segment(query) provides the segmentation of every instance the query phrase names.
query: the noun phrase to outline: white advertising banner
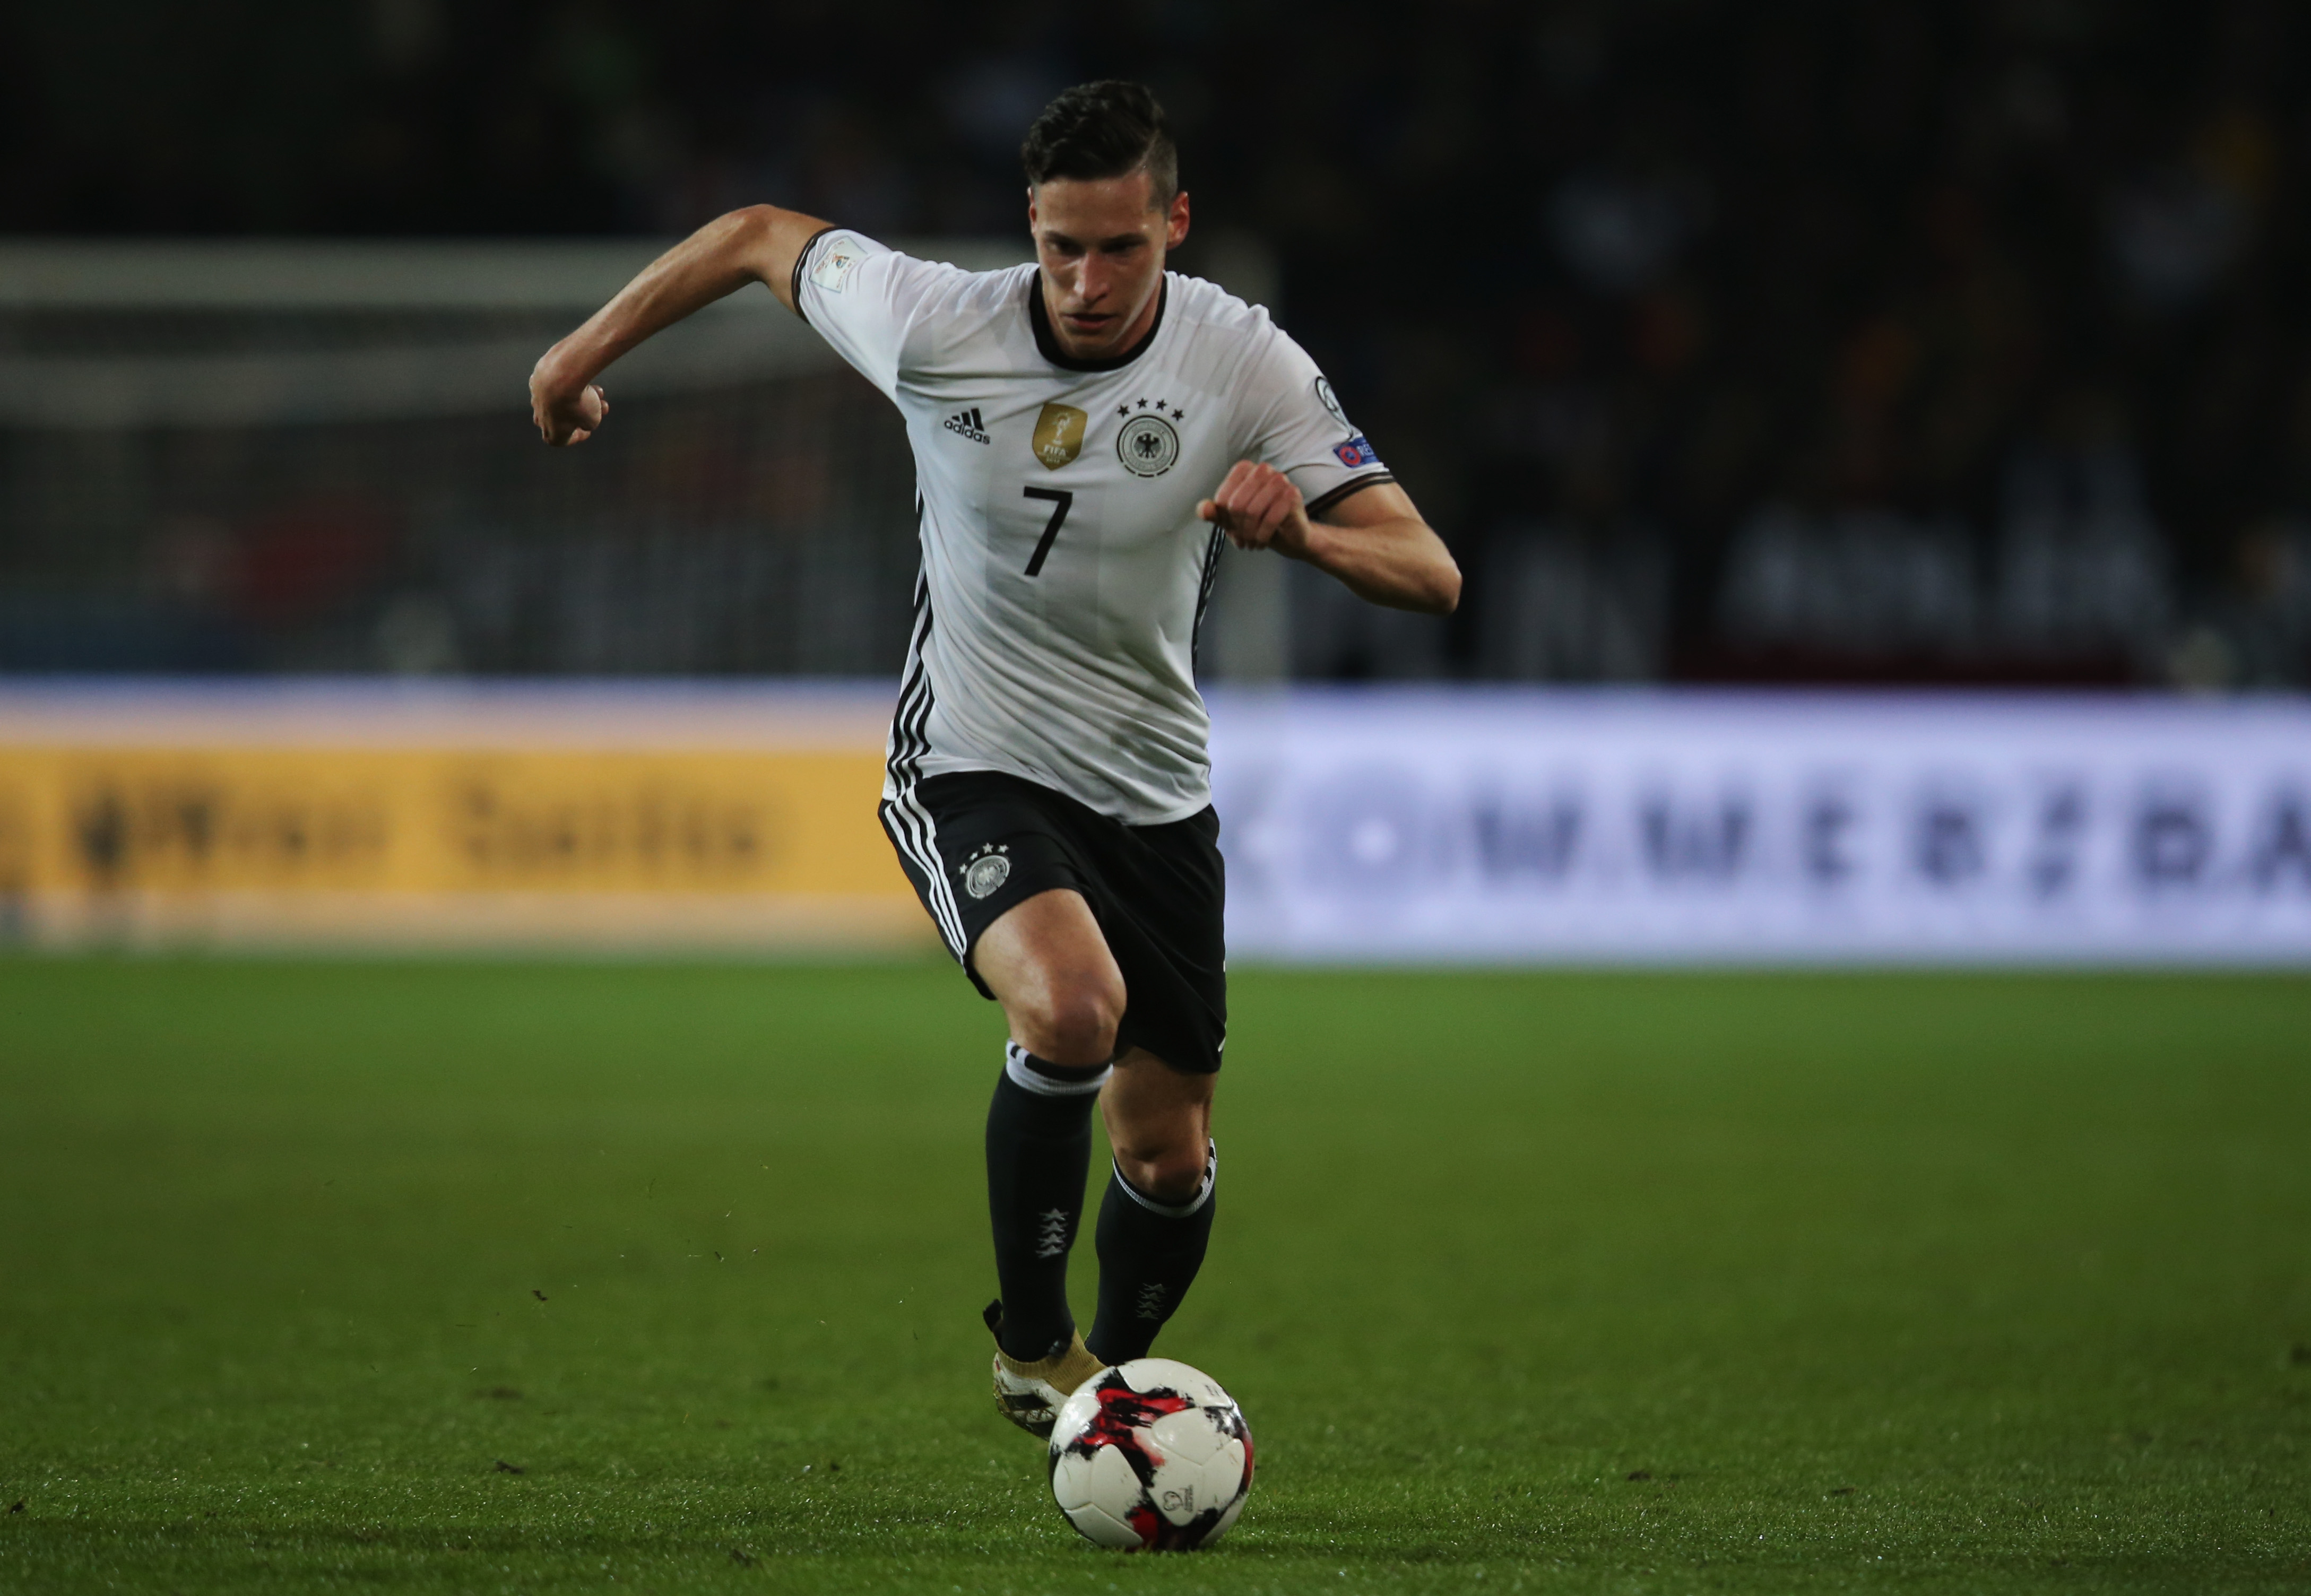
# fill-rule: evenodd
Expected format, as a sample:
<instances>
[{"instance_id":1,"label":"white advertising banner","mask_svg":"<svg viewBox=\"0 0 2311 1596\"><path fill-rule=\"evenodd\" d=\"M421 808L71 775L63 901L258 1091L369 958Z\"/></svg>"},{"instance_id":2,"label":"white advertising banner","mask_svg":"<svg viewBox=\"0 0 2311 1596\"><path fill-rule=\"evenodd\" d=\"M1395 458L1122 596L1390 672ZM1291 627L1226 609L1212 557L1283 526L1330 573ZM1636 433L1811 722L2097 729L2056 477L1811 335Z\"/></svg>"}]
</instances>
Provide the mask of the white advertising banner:
<instances>
[{"instance_id":1,"label":"white advertising banner","mask_svg":"<svg viewBox=\"0 0 2311 1596\"><path fill-rule=\"evenodd\" d=\"M1577 692L1463 689L1214 693L1214 767L1228 867L1231 954L1262 960L1523 962L1953 962L2311 964L2311 701L2038 696Z\"/></svg>"}]
</instances>

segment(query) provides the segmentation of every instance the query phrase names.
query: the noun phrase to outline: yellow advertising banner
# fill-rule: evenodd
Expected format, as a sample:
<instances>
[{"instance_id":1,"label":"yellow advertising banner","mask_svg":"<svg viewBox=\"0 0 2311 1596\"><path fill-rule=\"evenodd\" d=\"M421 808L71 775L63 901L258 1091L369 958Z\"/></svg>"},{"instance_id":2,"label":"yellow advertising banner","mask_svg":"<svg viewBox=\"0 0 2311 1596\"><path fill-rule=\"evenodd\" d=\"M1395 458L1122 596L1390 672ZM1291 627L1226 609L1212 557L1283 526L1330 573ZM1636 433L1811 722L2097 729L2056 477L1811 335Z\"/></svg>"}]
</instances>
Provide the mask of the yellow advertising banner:
<instances>
[{"instance_id":1,"label":"yellow advertising banner","mask_svg":"<svg viewBox=\"0 0 2311 1596\"><path fill-rule=\"evenodd\" d=\"M859 945L928 941L930 930L875 819L883 762L873 749L338 746L276 742L181 747L0 742L0 914L31 939L146 938L662 942Z\"/></svg>"}]
</instances>

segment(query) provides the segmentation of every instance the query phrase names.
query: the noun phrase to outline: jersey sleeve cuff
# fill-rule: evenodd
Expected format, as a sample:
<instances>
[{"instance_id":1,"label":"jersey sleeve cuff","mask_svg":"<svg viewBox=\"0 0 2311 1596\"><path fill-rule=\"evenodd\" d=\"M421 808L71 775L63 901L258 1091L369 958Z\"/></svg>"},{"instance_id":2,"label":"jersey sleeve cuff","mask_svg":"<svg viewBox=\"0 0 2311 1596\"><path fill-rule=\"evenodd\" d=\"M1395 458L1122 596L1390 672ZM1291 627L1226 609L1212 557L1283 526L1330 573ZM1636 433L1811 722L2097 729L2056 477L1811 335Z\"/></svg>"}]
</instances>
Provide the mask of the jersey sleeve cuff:
<instances>
[{"instance_id":1,"label":"jersey sleeve cuff","mask_svg":"<svg viewBox=\"0 0 2311 1596\"><path fill-rule=\"evenodd\" d=\"M790 275L789 302L795 313L809 326L809 318L804 308L802 287L806 267L812 253L820 240L838 229L831 223L812 233L797 253Z\"/></svg>"},{"instance_id":2,"label":"jersey sleeve cuff","mask_svg":"<svg viewBox=\"0 0 2311 1596\"><path fill-rule=\"evenodd\" d=\"M1353 478L1330 490L1304 506L1304 511L1310 518L1314 519L1365 488L1395 482L1392 473L1383 470L1365 474Z\"/></svg>"}]
</instances>

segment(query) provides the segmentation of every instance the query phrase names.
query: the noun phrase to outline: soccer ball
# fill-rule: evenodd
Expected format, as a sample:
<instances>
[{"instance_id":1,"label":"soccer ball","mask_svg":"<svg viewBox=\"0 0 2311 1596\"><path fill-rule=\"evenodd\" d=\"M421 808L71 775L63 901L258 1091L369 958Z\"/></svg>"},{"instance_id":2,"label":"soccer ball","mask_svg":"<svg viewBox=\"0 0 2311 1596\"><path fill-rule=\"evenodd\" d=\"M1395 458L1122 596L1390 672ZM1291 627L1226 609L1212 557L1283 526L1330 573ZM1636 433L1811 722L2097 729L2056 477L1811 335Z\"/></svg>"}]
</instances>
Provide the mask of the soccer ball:
<instances>
[{"instance_id":1,"label":"soccer ball","mask_svg":"<svg viewBox=\"0 0 2311 1596\"><path fill-rule=\"evenodd\" d=\"M1121 1549L1176 1550L1212 1545L1233 1525L1242 1510L1254 1472L1251 1434L1237 1405L1216 1382L1190 1365L1164 1358L1141 1358L1112 1367L1079 1387L1060 1408L1050 1442L1050 1479L1057 1505L1080 1534L1103 1546Z\"/></svg>"}]
</instances>

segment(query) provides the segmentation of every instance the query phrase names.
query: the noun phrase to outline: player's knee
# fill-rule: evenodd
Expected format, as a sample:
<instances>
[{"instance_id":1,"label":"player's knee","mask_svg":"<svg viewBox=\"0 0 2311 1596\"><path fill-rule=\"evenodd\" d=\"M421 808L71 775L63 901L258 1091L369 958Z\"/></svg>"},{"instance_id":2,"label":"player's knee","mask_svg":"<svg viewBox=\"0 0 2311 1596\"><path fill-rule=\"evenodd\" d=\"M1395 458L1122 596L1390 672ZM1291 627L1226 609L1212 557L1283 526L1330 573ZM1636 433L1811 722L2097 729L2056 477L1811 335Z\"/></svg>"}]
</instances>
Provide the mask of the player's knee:
<instances>
[{"instance_id":1,"label":"player's knee","mask_svg":"<svg viewBox=\"0 0 2311 1596\"><path fill-rule=\"evenodd\" d=\"M1207 1147L1201 1139L1183 1135L1126 1135L1114 1149L1118 1167L1135 1188L1161 1202L1186 1202L1200 1189L1207 1168Z\"/></svg>"},{"instance_id":2,"label":"player's knee","mask_svg":"<svg viewBox=\"0 0 2311 1596\"><path fill-rule=\"evenodd\" d=\"M1115 984L1093 979L1056 982L1017 1019L1029 1034L1017 1037L1033 1052L1060 1065L1102 1065L1113 1058L1123 1005L1123 993Z\"/></svg>"}]
</instances>

